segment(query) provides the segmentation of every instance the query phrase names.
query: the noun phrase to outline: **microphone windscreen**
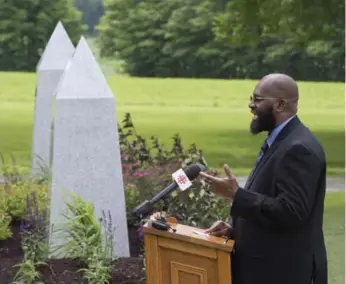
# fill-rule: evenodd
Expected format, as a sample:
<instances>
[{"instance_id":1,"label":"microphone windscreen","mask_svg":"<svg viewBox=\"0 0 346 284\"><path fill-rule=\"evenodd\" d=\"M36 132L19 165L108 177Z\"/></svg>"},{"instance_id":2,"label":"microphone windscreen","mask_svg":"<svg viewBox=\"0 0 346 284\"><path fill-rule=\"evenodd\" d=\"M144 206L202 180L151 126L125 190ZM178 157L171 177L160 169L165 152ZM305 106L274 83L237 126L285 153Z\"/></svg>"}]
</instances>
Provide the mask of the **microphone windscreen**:
<instances>
[{"instance_id":1,"label":"microphone windscreen","mask_svg":"<svg viewBox=\"0 0 346 284\"><path fill-rule=\"evenodd\" d=\"M185 170L184 171L186 175L191 181L198 177L201 171L203 171L207 168L205 166L199 163L196 163L191 165Z\"/></svg>"}]
</instances>

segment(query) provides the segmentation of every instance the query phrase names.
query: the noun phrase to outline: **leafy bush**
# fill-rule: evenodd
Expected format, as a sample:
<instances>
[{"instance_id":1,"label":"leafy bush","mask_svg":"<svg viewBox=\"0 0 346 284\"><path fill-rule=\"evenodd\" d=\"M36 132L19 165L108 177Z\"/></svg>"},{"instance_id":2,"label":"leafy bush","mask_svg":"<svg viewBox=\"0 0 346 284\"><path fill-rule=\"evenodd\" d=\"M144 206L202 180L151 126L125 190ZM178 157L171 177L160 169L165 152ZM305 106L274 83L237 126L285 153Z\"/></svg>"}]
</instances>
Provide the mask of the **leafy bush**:
<instances>
[{"instance_id":1,"label":"leafy bush","mask_svg":"<svg viewBox=\"0 0 346 284\"><path fill-rule=\"evenodd\" d=\"M13 220L22 221L25 217L27 206L27 195L30 199L30 204L36 201L32 199L34 191L37 199L37 205L40 213L47 208L49 204L48 193L49 188L47 182L42 182L29 176L30 171L29 168L17 165L13 156L12 159L12 164L6 163L2 155L0 155L2 161L2 165L0 174L5 177L5 183L0 188L1 194L5 196L7 201L7 206L6 211L8 215L12 217Z\"/></svg>"},{"instance_id":2,"label":"leafy bush","mask_svg":"<svg viewBox=\"0 0 346 284\"><path fill-rule=\"evenodd\" d=\"M13 155L11 155L11 164L7 163L6 162L4 157L1 153L0 156L1 164L1 169L0 173L2 177L3 176L5 180L5 184L10 183L16 183L22 181L24 181L28 176L30 172L30 168L21 165L17 165L16 161Z\"/></svg>"},{"instance_id":3,"label":"leafy bush","mask_svg":"<svg viewBox=\"0 0 346 284\"><path fill-rule=\"evenodd\" d=\"M181 138L178 134L174 135L172 148L168 150L160 144L158 138L151 136L149 144L142 136L138 134L135 128L130 114L127 113L119 129L119 138L122 156L123 174L125 186L125 191L127 210L127 214L129 225L138 225L138 221L131 214L132 209L145 200L149 200L166 186L172 182L171 174L180 168L185 168L192 164L197 162L207 166L201 150L197 149L196 145L192 144L185 150L182 144ZM197 179L192 182L194 186L183 192L175 191L170 200L168 214L177 218L180 223L200 227L207 227L217 219L227 219L228 215L228 206L227 202L208 191L208 186ZM155 206L154 211L160 211L163 205L161 201ZM207 172L214 175L218 175L217 171L209 169Z\"/></svg>"},{"instance_id":4,"label":"leafy bush","mask_svg":"<svg viewBox=\"0 0 346 284\"><path fill-rule=\"evenodd\" d=\"M56 231L62 238L68 240L65 244L57 246L52 252L56 254L60 252L62 256L80 260L86 267L80 270L84 272L84 276L91 284L96 283L103 284L108 282L110 278L111 268L111 262L113 259L113 248L114 228L112 224L112 220L110 214L103 213L101 220L97 220L94 214L94 208L92 204L85 201L78 194L71 194L71 201L66 201L67 210L63 215L66 221ZM104 229L103 231L101 225Z\"/></svg>"},{"instance_id":5,"label":"leafy bush","mask_svg":"<svg viewBox=\"0 0 346 284\"><path fill-rule=\"evenodd\" d=\"M36 202L32 198L34 192L36 193L39 212L41 212L48 207L48 186L44 184L40 185L36 184L34 180L25 180L27 181L12 183L7 183L4 188L7 195L7 211L10 216L15 220L20 220L24 219L26 211L27 202L26 200L28 195L31 202Z\"/></svg>"},{"instance_id":6,"label":"leafy bush","mask_svg":"<svg viewBox=\"0 0 346 284\"><path fill-rule=\"evenodd\" d=\"M33 204L37 205L38 211L40 214L47 209L49 200L48 197L48 184L29 177L29 169L26 167L16 165L14 157L12 155L12 164L5 163L4 157L0 155L1 162L2 162L0 174L5 180L4 184L0 184L0 240L6 239L12 236L10 225L12 221L21 221L26 219L27 208L28 204Z\"/></svg>"},{"instance_id":7,"label":"leafy bush","mask_svg":"<svg viewBox=\"0 0 346 284\"><path fill-rule=\"evenodd\" d=\"M7 196L5 193L4 189L0 186L0 240L4 240L7 239L12 236L12 233L9 226L12 220L12 218L8 215L7 202Z\"/></svg>"}]
</instances>

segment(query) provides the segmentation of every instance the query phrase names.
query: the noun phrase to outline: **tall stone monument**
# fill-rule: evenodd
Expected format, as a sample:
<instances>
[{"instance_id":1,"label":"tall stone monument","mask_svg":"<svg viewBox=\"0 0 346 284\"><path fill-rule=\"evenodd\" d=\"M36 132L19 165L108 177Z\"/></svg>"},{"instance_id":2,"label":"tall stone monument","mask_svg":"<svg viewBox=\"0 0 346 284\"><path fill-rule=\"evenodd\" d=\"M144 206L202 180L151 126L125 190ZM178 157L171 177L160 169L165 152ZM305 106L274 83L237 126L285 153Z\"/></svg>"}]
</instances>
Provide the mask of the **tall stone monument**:
<instances>
[{"instance_id":1,"label":"tall stone monument","mask_svg":"<svg viewBox=\"0 0 346 284\"><path fill-rule=\"evenodd\" d=\"M85 39L81 37L73 57L61 80L56 96L53 145L53 156L50 215L50 246L61 245L65 242L54 233L54 228L58 227L64 220L61 213L66 208L64 203L66 191L79 194L85 200L92 203L95 209L95 216L99 219L102 215L102 209L106 212L110 211L115 232L115 237L113 246L117 256L125 257L129 256L128 232L127 227L126 210L118 134L116 110L114 96L109 86Z\"/></svg>"},{"instance_id":2,"label":"tall stone monument","mask_svg":"<svg viewBox=\"0 0 346 284\"><path fill-rule=\"evenodd\" d=\"M61 21L56 26L47 44L43 54L36 68L37 76L37 82L35 104L33 132L32 145L32 175L36 176L41 173L41 166L50 166L51 162L51 143L51 133L53 98L54 92L67 65L72 56L75 49Z\"/></svg>"}]
</instances>

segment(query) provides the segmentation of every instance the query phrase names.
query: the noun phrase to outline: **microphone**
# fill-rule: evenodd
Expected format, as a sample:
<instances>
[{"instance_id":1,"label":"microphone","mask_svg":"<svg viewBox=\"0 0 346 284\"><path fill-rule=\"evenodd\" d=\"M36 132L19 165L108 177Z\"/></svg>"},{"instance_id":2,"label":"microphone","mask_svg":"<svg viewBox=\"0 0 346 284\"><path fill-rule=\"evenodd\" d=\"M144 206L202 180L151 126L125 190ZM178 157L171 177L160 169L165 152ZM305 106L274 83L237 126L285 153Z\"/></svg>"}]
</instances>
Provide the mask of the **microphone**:
<instances>
[{"instance_id":1,"label":"microphone","mask_svg":"<svg viewBox=\"0 0 346 284\"><path fill-rule=\"evenodd\" d=\"M151 199L150 201L146 200L139 205L135 208L133 209L132 213L138 217L140 218L144 215L148 214L153 209L153 205L163 199L180 186L175 181L169 185L163 190ZM199 163L196 163L191 165L185 170L184 171L186 175L189 179L191 181L198 177L200 172L205 170L206 168L205 166Z\"/></svg>"}]
</instances>

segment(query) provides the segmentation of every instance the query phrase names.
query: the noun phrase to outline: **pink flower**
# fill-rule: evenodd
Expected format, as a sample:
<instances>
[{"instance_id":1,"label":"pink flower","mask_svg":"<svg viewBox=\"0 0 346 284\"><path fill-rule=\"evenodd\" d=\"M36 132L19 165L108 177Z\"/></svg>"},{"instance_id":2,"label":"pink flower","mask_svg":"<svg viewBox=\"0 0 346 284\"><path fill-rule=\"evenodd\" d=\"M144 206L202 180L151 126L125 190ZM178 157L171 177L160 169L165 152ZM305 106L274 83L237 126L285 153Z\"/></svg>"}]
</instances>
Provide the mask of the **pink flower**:
<instances>
[{"instance_id":1,"label":"pink flower","mask_svg":"<svg viewBox=\"0 0 346 284\"><path fill-rule=\"evenodd\" d=\"M137 162L132 165L132 166L137 167L139 167L141 165L139 161L137 161Z\"/></svg>"}]
</instances>

